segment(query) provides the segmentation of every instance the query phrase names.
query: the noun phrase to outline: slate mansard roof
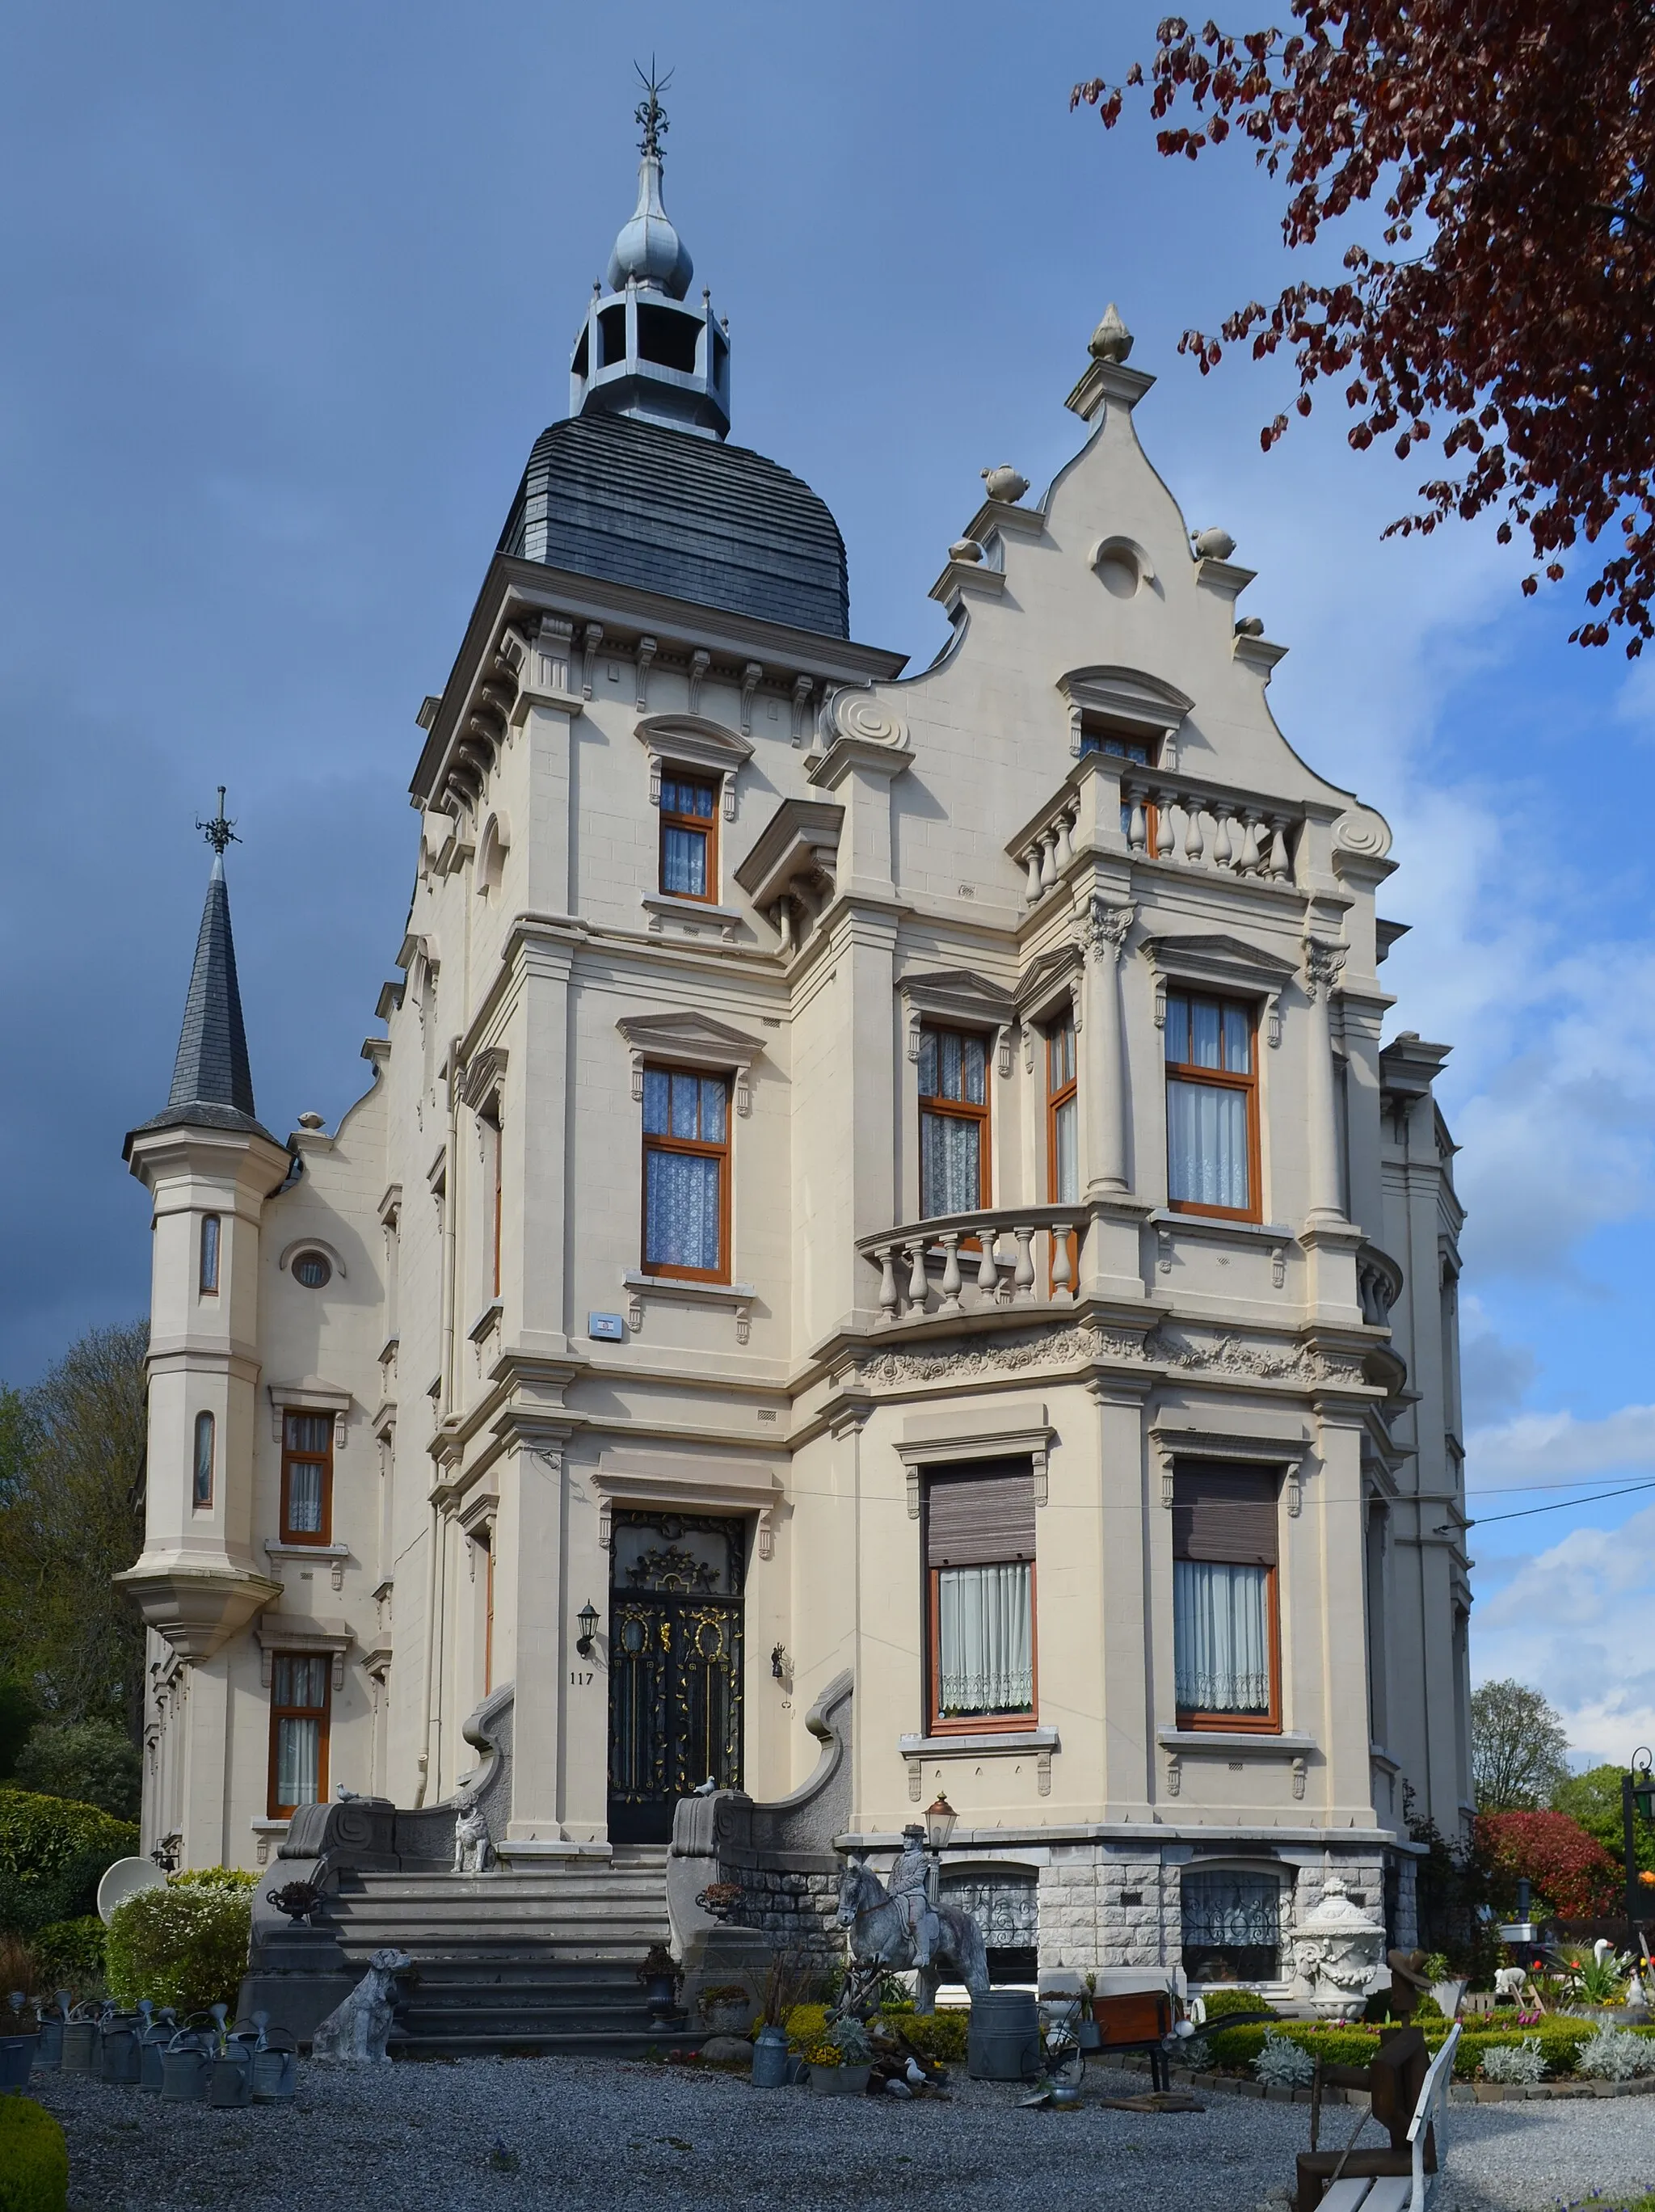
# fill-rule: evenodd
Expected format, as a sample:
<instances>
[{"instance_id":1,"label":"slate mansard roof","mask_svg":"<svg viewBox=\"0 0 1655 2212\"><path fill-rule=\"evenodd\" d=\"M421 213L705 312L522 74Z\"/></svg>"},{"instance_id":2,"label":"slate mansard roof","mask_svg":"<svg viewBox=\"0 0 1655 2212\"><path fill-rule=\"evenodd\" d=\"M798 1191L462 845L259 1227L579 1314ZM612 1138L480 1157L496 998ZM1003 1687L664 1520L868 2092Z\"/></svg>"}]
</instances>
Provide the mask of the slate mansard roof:
<instances>
[{"instance_id":1,"label":"slate mansard roof","mask_svg":"<svg viewBox=\"0 0 1655 2212\"><path fill-rule=\"evenodd\" d=\"M630 418L594 413L555 422L536 441L498 549L503 554L828 636L849 638L847 572L843 539L828 507L806 484L775 463L750 450Z\"/></svg>"}]
</instances>

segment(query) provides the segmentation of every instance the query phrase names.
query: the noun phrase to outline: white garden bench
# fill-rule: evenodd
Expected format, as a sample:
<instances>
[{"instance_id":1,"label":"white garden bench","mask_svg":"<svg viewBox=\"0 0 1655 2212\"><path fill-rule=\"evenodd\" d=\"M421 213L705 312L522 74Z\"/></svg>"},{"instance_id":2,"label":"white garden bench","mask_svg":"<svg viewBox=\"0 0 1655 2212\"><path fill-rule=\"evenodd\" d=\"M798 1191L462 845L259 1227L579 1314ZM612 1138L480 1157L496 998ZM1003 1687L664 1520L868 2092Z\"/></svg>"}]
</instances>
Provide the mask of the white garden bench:
<instances>
[{"instance_id":1,"label":"white garden bench","mask_svg":"<svg viewBox=\"0 0 1655 2212\"><path fill-rule=\"evenodd\" d=\"M1461 2027L1456 2021L1427 2071L1407 2133L1412 2162L1411 2176L1343 2176L1331 2183L1320 2199L1319 2212L1426 2212L1441 2172L1445 2154L1445 2119ZM1437 2172L1427 2173L1424 2164L1428 2136L1434 2127Z\"/></svg>"}]
</instances>

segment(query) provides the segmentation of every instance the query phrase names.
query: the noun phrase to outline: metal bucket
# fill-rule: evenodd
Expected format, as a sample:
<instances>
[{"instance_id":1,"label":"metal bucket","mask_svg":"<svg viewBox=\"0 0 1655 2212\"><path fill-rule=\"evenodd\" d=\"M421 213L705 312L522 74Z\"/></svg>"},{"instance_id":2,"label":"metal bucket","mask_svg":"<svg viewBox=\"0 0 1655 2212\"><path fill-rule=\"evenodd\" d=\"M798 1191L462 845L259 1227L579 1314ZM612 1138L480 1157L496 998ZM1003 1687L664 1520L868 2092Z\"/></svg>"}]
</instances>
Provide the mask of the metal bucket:
<instances>
[{"instance_id":1,"label":"metal bucket","mask_svg":"<svg viewBox=\"0 0 1655 2212\"><path fill-rule=\"evenodd\" d=\"M967 2071L973 2078L1004 2081L1031 2080L1042 2070L1036 1998L1032 1992L1011 1990L991 1990L975 1995L972 2003L968 2044Z\"/></svg>"},{"instance_id":2,"label":"metal bucket","mask_svg":"<svg viewBox=\"0 0 1655 2212\"><path fill-rule=\"evenodd\" d=\"M140 2014L117 2014L100 2024L99 2075L106 2084L115 2086L138 2086L141 2072L140 2036L143 2024Z\"/></svg>"},{"instance_id":3,"label":"metal bucket","mask_svg":"<svg viewBox=\"0 0 1655 2212\"><path fill-rule=\"evenodd\" d=\"M27 2081L33 2064L39 2038L34 2033L0 2036L0 2091L22 2088Z\"/></svg>"},{"instance_id":4,"label":"metal bucket","mask_svg":"<svg viewBox=\"0 0 1655 2212\"><path fill-rule=\"evenodd\" d=\"M99 2022L94 2018L71 2018L64 2024L61 2051L61 2070L66 2074L91 2075L99 2069Z\"/></svg>"},{"instance_id":5,"label":"metal bucket","mask_svg":"<svg viewBox=\"0 0 1655 2212\"><path fill-rule=\"evenodd\" d=\"M276 2103L291 2100L295 2094L297 2083L297 2052L290 2039L282 2045L275 2044L267 2036L263 2047L255 2050L252 2070L252 2099L255 2103Z\"/></svg>"},{"instance_id":6,"label":"metal bucket","mask_svg":"<svg viewBox=\"0 0 1655 2212\"><path fill-rule=\"evenodd\" d=\"M161 2097L163 2101L207 2101L211 2056L200 2038L192 2032L182 2030L170 2040L163 2056Z\"/></svg>"},{"instance_id":7,"label":"metal bucket","mask_svg":"<svg viewBox=\"0 0 1655 2212\"><path fill-rule=\"evenodd\" d=\"M787 2034L780 2027L767 2026L761 2030L755 2042L751 2079L754 2087L768 2088L785 2086L789 2077Z\"/></svg>"}]
</instances>

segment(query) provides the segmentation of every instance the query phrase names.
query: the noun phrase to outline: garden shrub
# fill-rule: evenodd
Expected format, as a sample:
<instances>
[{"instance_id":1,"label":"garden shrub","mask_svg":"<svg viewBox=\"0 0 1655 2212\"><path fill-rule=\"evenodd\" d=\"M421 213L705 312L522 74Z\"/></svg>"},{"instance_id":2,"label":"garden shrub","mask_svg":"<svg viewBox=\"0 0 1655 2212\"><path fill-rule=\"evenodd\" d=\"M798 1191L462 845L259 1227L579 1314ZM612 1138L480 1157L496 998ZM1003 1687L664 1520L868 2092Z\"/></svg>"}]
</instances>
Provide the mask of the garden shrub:
<instances>
[{"instance_id":1,"label":"garden shrub","mask_svg":"<svg viewBox=\"0 0 1655 2212\"><path fill-rule=\"evenodd\" d=\"M1614 1911L1622 1875L1605 1846L1567 1815L1558 1812L1514 1810L1479 1815L1475 1825L1478 1847L1489 1864L1495 1898L1514 1911L1518 1880L1526 1877L1534 1890L1533 1917L1542 1917L1541 1899L1556 1914L1566 1918L1587 1918Z\"/></svg>"},{"instance_id":2,"label":"garden shrub","mask_svg":"<svg viewBox=\"0 0 1655 2212\"><path fill-rule=\"evenodd\" d=\"M1482 2054L1482 2069L1484 2079L1494 2083L1532 2085L1540 2082L1547 2070L1545 2056L1537 2039L1526 2039L1507 2045L1498 2045Z\"/></svg>"},{"instance_id":3,"label":"garden shrub","mask_svg":"<svg viewBox=\"0 0 1655 2212\"><path fill-rule=\"evenodd\" d=\"M92 1806L0 1785L0 1926L27 1932L91 1912L100 1877L114 1860L137 1853L138 1828Z\"/></svg>"},{"instance_id":4,"label":"garden shrub","mask_svg":"<svg viewBox=\"0 0 1655 2212\"><path fill-rule=\"evenodd\" d=\"M183 2013L203 2009L220 2001L233 2008L247 1961L252 1908L246 1891L172 1884L129 1899L115 1910L106 1942L106 1971L111 1995L124 2007L135 2006L143 1996Z\"/></svg>"},{"instance_id":5,"label":"garden shrub","mask_svg":"<svg viewBox=\"0 0 1655 2212\"><path fill-rule=\"evenodd\" d=\"M26 2096L8 2094L0 2096L0 2212L66 2212L69 2164L64 2132L56 2119Z\"/></svg>"},{"instance_id":6,"label":"garden shrub","mask_svg":"<svg viewBox=\"0 0 1655 2212\"><path fill-rule=\"evenodd\" d=\"M29 1942L44 1984L53 1988L66 1984L76 1986L102 1978L106 1929L100 1917L94 1914L47 1924L33 1934Z\"/></svg>"},{"instance_id":7,"label":"garden shrub","mask_svg":"<svg viewBox=\"0 0 1655 2212\"><path fill-rule=\"evenodd\" d=\"M1581 2045L1576 2055L1576 2072L1587 2078L1619 2081L1638 2078L1655 2072L1655 2043L1635 2033L1603 2027Z\"/></svg>"},{"instance_id":8,"label":"garden shrub","mask_svg":"<svg viewBox=\"0 0 1655 2212\"><path fill-rule=\"evenodd\" d=\"M1278 2029L1259 2024L1206 2031L1202 2039L1208 2045L1214 2065L1227 2070L1238 2071L1251 2068L1264 2049L1267 2038L1284 2039L1331 2063L1368 2065L1379 2048L1379 2030L1357 2025L1326 2028L1312 2022L1283 2021Z\"/></svg>"},{"instance_id":9,"label":"garden shrub","mask_svg":"<svg viewBox=\"0 0 1655 2212\"><path fill-rule=\"evenodd\" d=\"M1315 2061L1310 2053L1294 2039L1268 2028L1264 2031L1264 2044L1252 2068L1257 2079L1271 2087L1308 2087L1314 2078Z\"/></svg>"},{"instance_id":10,"label":"garden shrub","mask_svg":"<svg viewBox=\"0 0 1655 2212\"><path fill-rule=\"evenodd\" d=\"M257 1874L239 1869L216 1866L191 1869L168 1876L168 1885L174 1887L201 1888L241 1893L255 1890L260 1878Z\"/></svg>"},{"instance_id":11,"label":"garden shrub","mask_svg":"<svg viewBox=\"0 0 1655 2212\"><path fill-rule=\"evenodd\" d=\"M961 2010L921 2014L911 2013L886 2014L888 2026L919 2056L943 2064L963 2063L967 2057L970 2014Z\"/></svg>"},{"instance_id":12,"label":"garden shrub","mask_svg":"<svg viewBox=\"0 0 1655 2212\"><path fill-rule=\"evenodd\" d=\"M33 1729L15 1759L13 1778L16 1787L66 1801L91 1804L124 1820L137 1817L142 1796L142 1754L124 1732L105 1718L94 1718L66 1723L44 1722Z\"/></svg>"},{"instance_id":13,"label":"garden shrub","mask_svg":"<svg viewBox=\"0 0 1655 2212\"><path fill-rule=\"evenodd\" d=\"M1229 1987L1201 1991L1208 2024L1212 2025L1232 2014L1269 2013L1277 2017L1276 2008L1257 1993L1245 1989Z\"/></svg>"},{"instance_id":14,"label":"garden shrub","mask_svg":"<svg viewBox=\"0 0 1655 2212\"><path fill-rule=\"evenodd\" d=\"M795 2006L788 2012L785 2023L791 2051L803 2053L826 2042L828 2008L826 2004L813 2003Z\"/></svg>"}]
</instances>

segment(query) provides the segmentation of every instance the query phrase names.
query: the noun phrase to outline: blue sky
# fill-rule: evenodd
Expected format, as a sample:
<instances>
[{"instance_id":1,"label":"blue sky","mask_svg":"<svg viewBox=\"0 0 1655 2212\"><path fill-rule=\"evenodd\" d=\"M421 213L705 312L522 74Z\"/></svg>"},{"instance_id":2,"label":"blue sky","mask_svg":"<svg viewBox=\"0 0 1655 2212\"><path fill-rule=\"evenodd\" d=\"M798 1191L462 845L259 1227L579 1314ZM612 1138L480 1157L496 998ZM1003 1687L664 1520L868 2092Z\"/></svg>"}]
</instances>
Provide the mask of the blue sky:
<instances>
[{"instance_id":1,"label":"blue sky","mask_svg":"<svg viewBox=\"0 0 1655 2212\"><path fill-rule=\"evenodd\" d=\"M1384 909L1414 926L1387 967L1402 1025L1455 1045L1441 1096L1463 1150L1472 1486L1487 1515L1655 1474L1655 1396L1645 1351L1652 1204L1655 935L1649 915L1655 671L1567 646L1579 584L1520 599L1521 556L1479 528L1382 544L1421 470L1349 453L1331 398L1266 458L1256 432L1284 400L1282 373L1234 359L1206 380L1175 353L1178 333L1284 281L1276 196L1238 145L1198 165L1159 160L1142 116L1112 136L1066 105L1070 83L1148 52L1157 8L986 6L484 5L100 6L62 0L0 22L0 721L12 827L0 889L7 1041L0 1376L27 1381L85 1326L136 1315L146 1298L147 1208L119 1163L121 1134L164 1101L207 861L192 825L225 781L245 842L230 856L238 945L261 1113L279 1131L311 1107L333 1121L363 1084L358 1048L402 934L416 825L405 800L421 696L440 686L533 436L566 407L568 347L634 188L633 58L672 65L667 202L733 331L736 436L792 466L828 499L848 540L856 634L928 658L941 627L925 590L978 501L981 466L1009 459L1040 486L1073 447L1078 427L1060 405L1104 304L1117 300L1159 385L1137 413L1141 435L1196 526L1222 523L1258 576L1246 605L1290 651L1270 698L1294 744L1388 814L1402 862ZM1583 1747L1616 1756L1655 1735L1655 1669L1645 1665L1654 1492L1479 1528L1475 1665L1546 1688Z\"/></svg>"}]
</instances>

